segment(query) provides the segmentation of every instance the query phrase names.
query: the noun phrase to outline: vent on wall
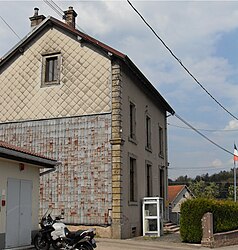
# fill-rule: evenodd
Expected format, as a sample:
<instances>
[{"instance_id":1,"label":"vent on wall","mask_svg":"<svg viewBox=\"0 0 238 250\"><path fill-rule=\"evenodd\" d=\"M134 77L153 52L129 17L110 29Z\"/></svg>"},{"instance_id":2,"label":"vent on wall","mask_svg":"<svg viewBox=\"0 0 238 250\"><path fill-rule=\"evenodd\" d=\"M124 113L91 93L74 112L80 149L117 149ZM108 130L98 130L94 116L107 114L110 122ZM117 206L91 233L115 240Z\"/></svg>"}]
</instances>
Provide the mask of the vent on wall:
<instances>
[{"instance_id":1,"label":"vent on wall","mask_svg":"<svg viewBox=\"0 0 238 250\"><path fill-rule=\"evenodd\" d=\"M136 227L131 227L131 237L136 237Z\"/></svg>"}]
</instances>

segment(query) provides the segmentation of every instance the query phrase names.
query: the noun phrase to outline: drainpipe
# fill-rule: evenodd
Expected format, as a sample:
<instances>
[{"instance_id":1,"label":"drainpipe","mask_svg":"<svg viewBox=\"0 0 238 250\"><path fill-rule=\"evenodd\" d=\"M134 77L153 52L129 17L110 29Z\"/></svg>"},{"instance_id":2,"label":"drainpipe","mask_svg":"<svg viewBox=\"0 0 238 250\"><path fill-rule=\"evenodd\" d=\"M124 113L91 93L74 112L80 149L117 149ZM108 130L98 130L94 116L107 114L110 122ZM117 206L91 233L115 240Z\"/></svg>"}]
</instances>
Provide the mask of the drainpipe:
<instances>
[{"instance_id":1,"label":"drainpipe","mask_svg":"<svg viewBox=\"0 0 238 250\"><path fill-rule=\"evenodd\" d=\"M55 166L54 167L50 169L40 173L40 176L42 176L50 173L56 171L56 167L63 164L61 163L63 162L57 162Z\"/></svg>"}]
</instances>

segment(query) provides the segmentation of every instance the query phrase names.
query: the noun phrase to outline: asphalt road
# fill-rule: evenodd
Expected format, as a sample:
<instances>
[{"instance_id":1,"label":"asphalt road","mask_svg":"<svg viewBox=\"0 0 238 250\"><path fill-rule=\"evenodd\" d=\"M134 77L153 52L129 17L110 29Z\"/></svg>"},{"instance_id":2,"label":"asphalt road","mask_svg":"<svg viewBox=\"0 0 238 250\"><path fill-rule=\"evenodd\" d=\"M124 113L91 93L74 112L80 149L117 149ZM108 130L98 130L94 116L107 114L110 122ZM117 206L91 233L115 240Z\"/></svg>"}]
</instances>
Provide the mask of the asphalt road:
<instances>
[{"instance_id":1,"label":"asphalt road","mask_svg":"<svg viewBox=\"0 0 238 250\"><path fill-rule=\"evenodd\" d=\"M97 248L94 250L156 250L188 250L208 250L211 248L205 248L200 245L194 245L182 243L166 242L158 241L140 240L136 240L132 239L128 240L118 240L106 239L102 239L98 238L100 239L96 239L97 244ZM232 246L222 247L218 249L220 250L233 250L238 249L238 248L237 244L236 246Z\"/></svg>"},{"instance_id":2,"label":"asphalt road","mask_svg":"<svg viewBox=\"0 0 238 250\"><path fill-rule=\"evenodd\" d=\"M192 244L182 243L179 234L169 234L162 237L152 239L148 237L148 238L139 237L130 239L122 240L111 239L101 238L95 238L97 244L97 248L94 250L209 250L210 248L201 247L201 245L199 244ZM218 248L220 250L236 250L238 249L238 245L234 245L236 246L229 246Z\"/></svg>"}]
</instances>

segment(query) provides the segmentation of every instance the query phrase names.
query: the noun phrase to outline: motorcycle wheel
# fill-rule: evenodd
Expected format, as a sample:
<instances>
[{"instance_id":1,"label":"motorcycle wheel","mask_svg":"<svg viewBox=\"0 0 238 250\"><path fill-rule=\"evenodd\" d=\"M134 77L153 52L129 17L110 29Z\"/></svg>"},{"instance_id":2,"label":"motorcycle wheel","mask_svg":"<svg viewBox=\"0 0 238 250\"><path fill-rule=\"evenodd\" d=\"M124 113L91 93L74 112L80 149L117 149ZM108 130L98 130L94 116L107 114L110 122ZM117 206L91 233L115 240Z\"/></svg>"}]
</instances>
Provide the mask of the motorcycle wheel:
<instances>
[{"instance_id":1,"label":"motorcycle wheel","mask_svg":"<svg viewBox=\"0 0 238 250\"><path fill-rule=\"evenodd\" d=\"M59 239L52 242L52 247L57 250L58 249L60 249L64 247L64 245L61 239Z\"/></svg>"},{"instance_id":2,"label":"motorcycle wheel","mask_svg":"<svg viewBox=\"0 0 238 250\"><path fill-rule=\"evenodd\" d=\"M34 245L37 250L48 250L50 248L50 244L46 238L44 237L43 236L43 235L38 233L34 238Z\"/></svg>"},{"instance_id":3,"label":"motorcycle wheel","mask_svg":"<svg viewBox=\"0 0 238 250\"><path fill-rule=\"evenodd\" d=\"M93 250L93 249L90 245L86 244L79 244L81 245L77 245L76 248L78 250Z\"/></svg>"}]
</instances>

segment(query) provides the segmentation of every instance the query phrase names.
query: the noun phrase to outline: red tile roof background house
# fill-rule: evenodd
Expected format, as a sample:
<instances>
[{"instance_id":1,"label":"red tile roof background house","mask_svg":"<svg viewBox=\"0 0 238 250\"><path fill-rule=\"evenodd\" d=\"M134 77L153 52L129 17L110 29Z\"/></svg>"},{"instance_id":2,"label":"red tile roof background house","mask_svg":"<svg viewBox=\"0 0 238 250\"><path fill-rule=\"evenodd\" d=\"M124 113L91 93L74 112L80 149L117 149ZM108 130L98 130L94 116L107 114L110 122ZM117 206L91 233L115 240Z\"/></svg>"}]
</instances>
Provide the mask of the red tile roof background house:
<instances>
[{"instance_id":1,"label":"red tile roof background house","mask_svg":"<svg viewBox=\"0 0 238 250\"><path fill-rule=\"evenodd\" d=\"M168 186L168 200L170 203L174 201L175 199L184 188L186 188L186 185L174 185L172 186Z\"/></svg>"}]
</instances>

